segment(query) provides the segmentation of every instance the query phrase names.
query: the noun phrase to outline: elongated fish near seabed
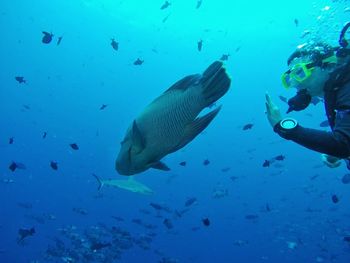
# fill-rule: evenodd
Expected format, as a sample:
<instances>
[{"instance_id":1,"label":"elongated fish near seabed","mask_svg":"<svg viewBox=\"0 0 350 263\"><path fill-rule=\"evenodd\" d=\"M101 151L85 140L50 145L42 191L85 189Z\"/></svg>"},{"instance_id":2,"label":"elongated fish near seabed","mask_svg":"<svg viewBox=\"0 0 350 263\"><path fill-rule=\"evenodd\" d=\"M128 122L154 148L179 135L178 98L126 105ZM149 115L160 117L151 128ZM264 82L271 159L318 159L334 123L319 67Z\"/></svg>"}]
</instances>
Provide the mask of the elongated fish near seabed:
<instances>
[{"instance_id":1,"label":"elongated fish near seabed","mask_svg":"<svg viewBox=\"0 0 350 263\"><path fill-rule=\"evenodd\" d=\"M177 82L151 103L144 110L132 123L128 129L122 142L120 151L116 161L116 169L119 174L124 175L133 175L144 171L150 168L160 169L165 171L170 170L165 164L160 161L163 157L180 149L186 145L208 126L218 113L221 107L219 107L203 116L198 117L199 113L205 108L211 105L220 98L228 91L231 81L221 61L216 61L209 66L202 74L196 74L187 76Z\"/></svg>"}]
</instances>

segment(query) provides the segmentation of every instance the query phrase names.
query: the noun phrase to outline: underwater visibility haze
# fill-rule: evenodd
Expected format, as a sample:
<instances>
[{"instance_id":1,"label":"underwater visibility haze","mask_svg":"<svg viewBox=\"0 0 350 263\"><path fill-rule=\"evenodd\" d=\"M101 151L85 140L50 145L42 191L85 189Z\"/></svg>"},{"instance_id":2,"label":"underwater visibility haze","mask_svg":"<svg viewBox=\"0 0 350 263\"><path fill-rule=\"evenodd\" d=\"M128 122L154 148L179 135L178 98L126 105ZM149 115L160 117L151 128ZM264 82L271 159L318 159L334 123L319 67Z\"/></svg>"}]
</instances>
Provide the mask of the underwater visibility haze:
<instances>
[{"instance_id":1,"label":"underwater visibility haze","mask_svg":"<svg viewBox=\"0 0 350 263\"><path fill-rule=\"evenodd\" d=\"M287 100L296 94L282 86L281 76L288 68L287 59L297 46L305 43L323 41L336 47L343 24L350 20L350 0L295 1L159 0L95 0L45 1L3 0L0 4L0 82L0 263L83 262L158 262L163 263L252 262L308 262L350 262L350 174L343 162L336 170L325 166L319 154L279 137L271 128L266 117L265 96L266 91L284 113L288 110ZM288 113L306 127L329 130L322 99L314 102L304 111Z\"/></svg>"}]
</instances>

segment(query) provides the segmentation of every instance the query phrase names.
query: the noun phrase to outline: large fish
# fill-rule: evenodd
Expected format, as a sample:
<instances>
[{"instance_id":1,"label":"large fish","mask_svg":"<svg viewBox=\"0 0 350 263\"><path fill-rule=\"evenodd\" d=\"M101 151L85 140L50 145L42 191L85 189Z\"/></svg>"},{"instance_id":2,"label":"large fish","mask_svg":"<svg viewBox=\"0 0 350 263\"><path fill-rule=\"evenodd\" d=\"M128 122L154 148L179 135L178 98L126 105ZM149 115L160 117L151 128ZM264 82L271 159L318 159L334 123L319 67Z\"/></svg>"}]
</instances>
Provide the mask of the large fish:
<instances>
[{"instance_id":1,"label":"large fish","mask_svg":"<svg viewBox=\"0 0 350 263\"><path fill-rule=\"evenodd\" d=\"M116 169L119 174L124 175L133 175L144 171L150 168L160 169L165 171L170 170L165 164L160 161L165 156L182 148L195 138L199 133L203 131L220 111L220 107L199 118L198 115L203 109L212 105L228 91L231 81L224 67L222 62L216 61L209 66L202 74L196 74L187 76L177 82L151 103L144 110L132 123L128 129L122 142L120 151L116 161Z\"/></svg>"}]
</instances>

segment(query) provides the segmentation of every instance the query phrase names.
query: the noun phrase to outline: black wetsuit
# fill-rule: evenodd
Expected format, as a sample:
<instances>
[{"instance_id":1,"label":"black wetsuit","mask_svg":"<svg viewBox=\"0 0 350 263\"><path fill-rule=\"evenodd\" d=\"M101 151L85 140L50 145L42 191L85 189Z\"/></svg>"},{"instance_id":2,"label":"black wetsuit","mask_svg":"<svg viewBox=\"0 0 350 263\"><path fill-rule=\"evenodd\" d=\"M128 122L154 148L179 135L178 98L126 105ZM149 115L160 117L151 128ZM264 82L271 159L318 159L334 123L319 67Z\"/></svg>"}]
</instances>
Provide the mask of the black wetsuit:
<instances>
[{"instance_id":1,"label":"black wetsuit","mask_svg":"<svg viewBox=\"0 0 350 263\"><path fill-rule=\"evenodd\" d=\"M323 153L340 158L345 159L350 157L350 63L332 72L329 79L326 83L324 89L325 93L324 98L326 112L330 126L333 131L330 132L313 129L305 128L299 125L294 128L289 130L281 129L279 123L274 126L274 131L284 138L295 142L305 147L318 152Z\"/></svg>"}]
</instances>

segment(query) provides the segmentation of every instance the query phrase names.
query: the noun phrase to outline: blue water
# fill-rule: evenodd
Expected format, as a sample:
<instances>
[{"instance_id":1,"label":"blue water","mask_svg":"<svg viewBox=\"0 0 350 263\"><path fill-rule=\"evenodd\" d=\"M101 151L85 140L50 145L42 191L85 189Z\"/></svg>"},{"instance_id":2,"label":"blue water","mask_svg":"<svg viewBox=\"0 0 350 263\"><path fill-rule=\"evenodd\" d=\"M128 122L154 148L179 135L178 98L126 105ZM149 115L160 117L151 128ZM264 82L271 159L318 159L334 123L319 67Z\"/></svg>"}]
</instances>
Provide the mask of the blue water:
<instances>
[{"instance_id":1,"label":"blue water","mask_svg":"<svg viewBox=\"0 0 350 263\"><path fill-rule=\"evenodd\" d=\"M336 46L339 31L349 15L345 8L350 6L348 1L244 1L204 0L197 10L197 0L173 0L168 8L161 10L164 1L119 1L107 0L45 1L3 0L0 4L0 84L0 172L0 263L45 262L350 262L350 246L342 238L350 233L350 188L340 180L347 171L345 165L333 170L322 165L319 154L279 138L271 129L265 117L264 95L267 90L284 113L287 107L277 96L291 97L295 92L282 89L280 76L286 69L286 59L298 44L314 39L323 39ZM232 79L231 90L216 104L223 105L221 112L205 131L186 147L166 157L163 161L172 169L169 173L152 169L136 176L138 180L156 192L150 196L133 193L120 189L104 187L99 191L92 172L103 178L123 179L115 172L114 163L126 128L144 107L176 81L187 75L200 72L224 54L230 54L226 67ZM300 113L291 113L303 126L317 128L325 118L323 104L317 104ZM91 238L87 231L95 231L100 242L128 242L119 248L106 247L94 252L90 251ZM17 243L19 229L33 228L37 233ZM190 197L198 199L181 218L175 215L175 210L181 211ZM263 162L281 154L286 157L284 161L275 162L269 167L262 167ZM51 44L42 44L42 31L53 32ZM9 166L13 161L24 164L26 168L11 172ZM169 208L171 212L155 210L149 203L156 203ZM120 44L117 51L110 46L112 37ZM163 222L168 218L174 226L169 230ZM141 66L132 65L137 58L145 60ZM14 79L22 75L27 82L20 84ZM50 167L51 160L58 163L57 172ZM197 51L198 40L203 40L203 50ZM330 198L335 193L340 203L334 204ZM241 129L247 123L254 124L251 130ZM78 143L79 150L72 150L70 143ZM208 227L201 222L204 217L211 221ZM114 261L110 257L113 252L120 256ZM255 215L256 219L247 219L246 215ZM63 36L61 43L56 45L59 36ZM108 105L104 110L99 110L102 104ZM215 195L216 191L224 192L222 196ZM187 166L178 165L186 160ZM211 162L203 166L205 159ZM83 251L91 257L83 257Z\"/></svg>"}]
</instances>

